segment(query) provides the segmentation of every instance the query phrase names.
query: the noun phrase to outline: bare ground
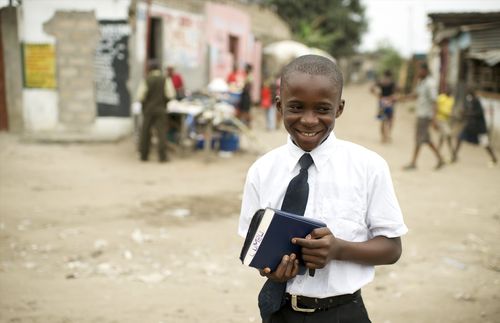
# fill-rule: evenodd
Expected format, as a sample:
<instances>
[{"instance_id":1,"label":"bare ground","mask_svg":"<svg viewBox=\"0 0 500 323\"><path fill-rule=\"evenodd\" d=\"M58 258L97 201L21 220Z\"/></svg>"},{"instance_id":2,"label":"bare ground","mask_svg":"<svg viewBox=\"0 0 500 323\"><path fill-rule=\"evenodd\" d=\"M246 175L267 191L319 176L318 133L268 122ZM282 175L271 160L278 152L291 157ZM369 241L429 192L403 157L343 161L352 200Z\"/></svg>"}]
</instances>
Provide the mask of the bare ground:
<instances>
[{"instance_id":1,"label":"bare ground","mask_svg":"<svg viewBox=\"0 0 500 323\"><path fill-rule=\"evenodd\" d=\"M284 131L264 132L260 114L253 129L259 140L244 140L248 151L225 158L214 155L208 163L201 152L182 157L175 155L169 164L149 163L138 163L132 138L116 144L67 145L26 143L13 135L0 133L0 322L221 322L259 322L256 295L263 281L256 271L239 264L238 256L242 241L236 232L243 183L247 169L258 155L249 151L269 149L283 143L286 137ZM500 167L487 167L487 154L478 147L464 146L458 163L433 172L435 161L431 153L424 149L416 172L405 172L400 169L411 155L414 117L408 106L400 106L397 112L392 144L379 144L378 124L374 117L375 101L365 86L350 86L345 91L347 109L336 125L337 136L366 146L380 153L390 164L396 189L410 233L404 237L404 255L396 265L378 267L375 280L362 290L373 323L406 322L500 322Z\"/></svg>"}]
</instances>

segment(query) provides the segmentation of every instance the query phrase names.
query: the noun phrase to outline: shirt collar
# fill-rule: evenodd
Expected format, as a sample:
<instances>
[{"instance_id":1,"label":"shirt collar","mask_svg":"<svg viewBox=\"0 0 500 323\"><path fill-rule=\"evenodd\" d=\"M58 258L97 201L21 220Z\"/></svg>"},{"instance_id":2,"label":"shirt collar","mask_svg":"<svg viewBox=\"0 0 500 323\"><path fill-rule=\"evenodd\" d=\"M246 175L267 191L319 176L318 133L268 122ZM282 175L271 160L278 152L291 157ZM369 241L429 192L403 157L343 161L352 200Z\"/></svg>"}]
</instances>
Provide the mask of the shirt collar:
<instances>
[{"instance_id":1,"label":"shirt collar","mask_svg":"<svg viewBox=\"0 0 500 323\"><path fill-rule=\"evenodd\" d=\"M335 135L332 131L326 140L317 147L310 152L309 152L314 162L314 168L315 166L319 173L323 167L327 162L332 155L334 151L335 146L337 139ZM289 134L287 141L287 147L290 157L287 162L289 171L292 172L297 165L300 158L305 153L301 148L294 144L290 135Z\"/></svg>"}]
</instances>

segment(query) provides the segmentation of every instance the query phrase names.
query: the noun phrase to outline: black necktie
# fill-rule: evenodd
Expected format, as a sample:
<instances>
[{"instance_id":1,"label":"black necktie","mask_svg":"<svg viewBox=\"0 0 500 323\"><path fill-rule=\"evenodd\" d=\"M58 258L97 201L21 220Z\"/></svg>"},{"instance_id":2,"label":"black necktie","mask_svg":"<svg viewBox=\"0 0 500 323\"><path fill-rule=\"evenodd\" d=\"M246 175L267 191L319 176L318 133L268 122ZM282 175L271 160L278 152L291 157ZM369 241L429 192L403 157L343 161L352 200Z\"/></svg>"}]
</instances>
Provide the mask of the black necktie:
<instances>
[{"instance_id":1,"label":"black necktie","mask_svg":"<svg viewBox=\"0 0 500 323\"><path fill-rule=\"evenodd\" d=\"M308 168L313 164L313 160L310 154L306 153L307 154L303 154L299 160L300 168L299 174L292 178L288 185L281 209L281 210L295 214L300 215L304 215L307 203L309 190L308 179Z\"/></svg>"},{"instance_id":2,"label":"black necktie","mask_svg":"<svg viewBox=\"0 0 500 323\"><path fill-rule=\"evenodd\" d=\"M306 208L309 190L308 179L308 168L313 164L313 160L309 153L304 153L299 160L300 170L299 174L292 178L288 185L287 190L282 205L281 210L303 216ZM284 303L284 296L286 288L286 283L275 282L268 279L262 288L259 294L258 299L261 317L265 323L268 322L271 315L279 310ZM315 274L310 270L311 275Z\"/></svg>"},{"instance_id":3,"label":"black necktie","mask_svg":"<svg viewBox=\"0 0 500 323\"><path fill-rule=\"evenodd\" d=\"M288 186L283 202L281 210L299 215L304 215L307 204L309 190L308 179L308 168L313 164L313 160L310 154L304 153L299 160L300 170L299 174L292 178ZM305 274L305 267L301 267L298 274ZM314 276L314 271L312 268L309 272L310 276Z\"/></svg>"}]
</instances>

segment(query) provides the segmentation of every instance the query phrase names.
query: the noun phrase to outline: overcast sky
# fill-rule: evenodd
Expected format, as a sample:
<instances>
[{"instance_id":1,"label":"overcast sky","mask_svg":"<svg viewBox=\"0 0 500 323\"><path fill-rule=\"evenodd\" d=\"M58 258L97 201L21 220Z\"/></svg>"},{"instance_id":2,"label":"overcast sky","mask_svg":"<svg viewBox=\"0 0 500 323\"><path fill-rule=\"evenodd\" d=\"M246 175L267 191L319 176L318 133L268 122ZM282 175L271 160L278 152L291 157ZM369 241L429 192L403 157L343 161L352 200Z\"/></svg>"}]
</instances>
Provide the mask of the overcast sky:
<instances>
[{"instance_id":1,"label":"overcast sky","mask_svg":"<svg viewBox=\"0 0 500 323\"><path fill-rule=\"evenodd\" d=\"M380 41L387 40L403 55L407 57L414 53L421 53L425 52L430 48L431 40L431 35L427 26L428 21L427 14L438 12L477 12L500 11L500 0L362 0L366 8L366 16L369 25L367 32L362 39L361 50L375 50Z\"/></svg>"},{"instance_id":2,"label":"overcast sky","mask_svg":"<svg viewBox=\"0 0 500 323\"><path fill-rule=\"evenodd\" d=\"M393 45L403 56L408 57L414 53L421 53L425 52L430 48L431 36L427 26L428 21L427 14L435 12L477 12L500 11L500 0L361 0L364 4L366 8L366 17L368 21L368 30L364 36L360 48L362 50L375 50L381 41L387 41ZM6 5L9 0L0 0L0 6Z\"/></svg>"}]
</instances>

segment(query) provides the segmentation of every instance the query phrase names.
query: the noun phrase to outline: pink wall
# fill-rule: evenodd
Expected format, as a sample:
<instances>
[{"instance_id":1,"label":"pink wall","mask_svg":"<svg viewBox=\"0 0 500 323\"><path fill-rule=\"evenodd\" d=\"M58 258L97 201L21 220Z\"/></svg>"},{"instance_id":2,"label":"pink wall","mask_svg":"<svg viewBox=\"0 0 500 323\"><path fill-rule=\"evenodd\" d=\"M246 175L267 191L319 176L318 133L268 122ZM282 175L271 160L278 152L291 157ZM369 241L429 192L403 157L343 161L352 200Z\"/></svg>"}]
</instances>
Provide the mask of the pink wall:
<instances>
[{"instance_id":1,"label":"pink wall","mask_svg":"<svg viewBox=\"0 0 500 323\"><path fill-rule=\"evenodd\" d=\"M256 101L260 100L260 95L262 83L261 77L262 78L261 72L262 70L261 66L262 62L262 44L259 40L254 42L253 53L253 58L252 60L254 68L254 79L252 93L252 97L254 101Z\"/></svg>"},{"instance_id":2,"label":"pink wall","mask_svg":"<svg viewBox=\"0 0 500 323\"><path fill-rule=\"evenodd\" d=\"M207 83L206 67L207 47L205 32L205 17L202 15L194 14L184 11L177 10L169 8L157 3L152 3L150 10L151 17L162 18L162 51L161 62L165 68L168 65L174 65L177 72L181 74L184 80L184 84L187 91L194 91L204 89Z\"/></svg>"},{"instance_id":3,"label":"pink wall","mask_svg":"<svg viewBox=\"0 0 500 323\"><path fill-rule=\"evenodd\" d=\"M233 59L229 49L229 40L230 36L234 36L238 38L238 52L237 65L242 69L247 62L254 66L254 82L253 99L257 100L260 92L261 66L261 47L260 43L255 41L251 31L251 22L250 18L245 12L230 6L208 2L206 5L206 37L209 48L209 79L218 78L226 79L227 75L231 72L233 64Z\"/></svg>"}]
</instances>

